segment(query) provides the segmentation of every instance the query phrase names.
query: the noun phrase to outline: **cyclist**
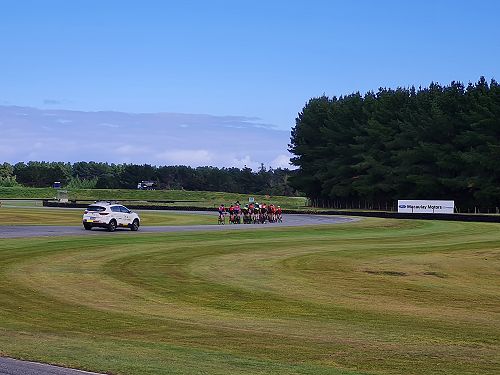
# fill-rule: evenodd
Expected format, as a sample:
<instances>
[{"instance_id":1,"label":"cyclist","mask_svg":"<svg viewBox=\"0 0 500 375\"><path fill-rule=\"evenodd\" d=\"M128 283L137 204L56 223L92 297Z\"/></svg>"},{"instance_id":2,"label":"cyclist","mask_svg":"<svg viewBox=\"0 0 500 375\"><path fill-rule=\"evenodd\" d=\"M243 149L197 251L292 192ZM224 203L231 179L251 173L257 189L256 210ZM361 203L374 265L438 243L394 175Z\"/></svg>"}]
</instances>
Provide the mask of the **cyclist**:
<instances>
[{"instance_id":1,"label":"cyclist","mask_svg":"<svg viewBox=\"0 0 500 375\"><path fill-rule=\"evenodd\" d=\"M252 202L248 204L248 222L249 224L253 222L254 210L254 203Z\"/></svg>"},{"instance_id":2,"label":"cyclist","mask_svg":"<svg viewBox=\"0 0 500 375\"><path fill-rule=\"evenodd\" d=\"M239 224L240 222L240 209L241 211L240 205L238 200L235 204L234 209L235 218L234 216L234 222Z\"/></svg>"},{"instance_id":3,"label":"cyclist","mask_svg":"<svg viewBox=\"0 0 500 375\"><path fill-rule=\"evenodd\" d=\"M270 204L268 209L269 211L269 222L275 222L275 215L276 209L274 205L275 204Z\"/></svg>"},{"instance_id":4,"label":"cyclist","mask_svg":"<svg viewBox=\"0 0 500 375\"><path fill-rule=\"evenodd\" d=\"M243 223L246 224L250 223L250 218L249 207L247 203L242 209L243 219Z\"/></svg>"},{"instance_id":5,"label":"cyclist","mask_svg":"<svg viewBox=\"0 0 500 375\"><path fill-rule=\"evenodd\" d=\"M259 223L260 208L259 203L255 203L253 211L253 223Z\"/></svg>"},{"instance_id":6,"label":"cyclist","mask_svg":"<svg viewBox=\"0 0 500 375\"><path fill-rule=\"evenodd\" d=\"M234 207L231 203L229 210L229 217L230 223L232 223L234 219Z\"/></svg>"},{"instance_id":7,"label":"cyclist","mask_svg":"<svg viewBox=\"0 0 500 375\"><path fill-rule=\"evenodd\" d=\"M282 210L280 206L277 206L276 210L276 214L277 222L282 222Z\"/></svg>"},{"instance_id":8,"label":"cyclist","mask_svg":"<svg viewBox=\"0 0 500 375\"><path fill-rule=\"evenodd\" d=\"M267 207L265 203L263 203L260 207L260 222L264 224L267 218Z\"/></svg>"},{"instance_id":9,"label":"cyclist","mask_svg":"<svg viewBox=\"0 0 500 375\"><path fill-rule=\"evenodd\" d=\"M219 214L219 218L218 219L219 224L225 224L225 209L224 204L221 204L218 209Z\"/></svg>"}]
</instances>

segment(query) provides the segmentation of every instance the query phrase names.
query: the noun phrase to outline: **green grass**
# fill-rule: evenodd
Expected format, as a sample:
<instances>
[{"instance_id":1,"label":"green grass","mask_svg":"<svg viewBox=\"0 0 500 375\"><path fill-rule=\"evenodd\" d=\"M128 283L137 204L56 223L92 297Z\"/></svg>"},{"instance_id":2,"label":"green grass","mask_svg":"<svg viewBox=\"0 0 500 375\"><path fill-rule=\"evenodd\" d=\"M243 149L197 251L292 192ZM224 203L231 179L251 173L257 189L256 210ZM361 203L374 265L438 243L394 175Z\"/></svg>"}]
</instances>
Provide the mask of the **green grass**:
<instances>
[{"instance_id":1,"label":"green grass","mask_svg":"<svg viewBox=\"0 0 500 375\"><path fill-rule=\"evenodd\" d=\"M303 208L306 203L306 199L302 197L267 196L251 194L243 194L216 192L193 191L177 190L159 190L151 191L127 189L78 189L69 191L69 199L84 200L118 200L122 201L133 200L163 200L194 201L192 202L179 202L174 205L202 207L217 207L222 203L226 205L232 204L238 200L242 203L247 202L249 197L254 197L256 201L270 203L270 202L283 207L292 209ZM10 188L4 187L0 187L0 200L3 198L30 198L51 199L56 197L57 193L56 189L48 188L36 188L16 187Z\"/></svg>"},{"instance_id":2,"label":"green grass","mask_svg":"<svg viewBox=\"0 0 500 375\"><path fill-rule=\"evenodd\" d=\"M5 355L117 374L496 374L500 366L500 234L499 224L366 219L357 223L327 226L205 233L139 234L132 236L51 238L0 240L0 351Z\"/></svg>"},{"instance_id":3,"label":"green grass","mask_svg":"<svg viewBox=\"0 0 500 375\"><path fill-rule=\"evenodd\" d=\"M30 200L24 199L26 200L20 199L15 199L17 200L0 201L0 207L43 207L43 203L42 200Z\"/></svg>"},{"instance_id":4,"label":"green grass","mask_svg":"<svg viewBox=\"0 0 500 375\"><path fill-rule=\"evenodd\" d=\"M40 208L6 207L0 207L0 225L73 225L78 226L82 225L82 217L84 209L62 209ZM217 213L210 215L185 214L181 213L167 211L163 212L159 211L146 211L136 210L141 219L141 225L153 226L168 225L192 225L213 224L217 224Z\"/></svg>"}]
</instances>

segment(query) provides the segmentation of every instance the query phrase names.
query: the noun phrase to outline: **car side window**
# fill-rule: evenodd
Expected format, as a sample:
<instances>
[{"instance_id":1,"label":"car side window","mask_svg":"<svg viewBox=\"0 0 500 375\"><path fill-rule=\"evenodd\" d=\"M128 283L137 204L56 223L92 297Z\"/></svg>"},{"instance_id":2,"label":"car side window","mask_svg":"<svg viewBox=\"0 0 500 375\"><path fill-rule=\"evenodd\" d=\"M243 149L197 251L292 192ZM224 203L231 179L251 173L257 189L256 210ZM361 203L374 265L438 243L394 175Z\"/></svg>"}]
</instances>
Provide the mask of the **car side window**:
<instances>
[{"instance_id":1,"label":"car side window","mask_svg":"<svg viewBox=\"0 0 500 375\"><path fill-rule=\"evenodd\" d=\"M121 212L120 206L112 206L111 209L112 212Z\"/></svg>"},{"instance_id":2,"label":"car side window","mask_svg":"<svg viewBox=\"0 0 500 375\"><path fill-rule=\"evenodd\" d=\"M120 209L122 213L130 213L130 209L129 211L126 207L123 206L120 206Z\"/></svg>"}]
</instances>

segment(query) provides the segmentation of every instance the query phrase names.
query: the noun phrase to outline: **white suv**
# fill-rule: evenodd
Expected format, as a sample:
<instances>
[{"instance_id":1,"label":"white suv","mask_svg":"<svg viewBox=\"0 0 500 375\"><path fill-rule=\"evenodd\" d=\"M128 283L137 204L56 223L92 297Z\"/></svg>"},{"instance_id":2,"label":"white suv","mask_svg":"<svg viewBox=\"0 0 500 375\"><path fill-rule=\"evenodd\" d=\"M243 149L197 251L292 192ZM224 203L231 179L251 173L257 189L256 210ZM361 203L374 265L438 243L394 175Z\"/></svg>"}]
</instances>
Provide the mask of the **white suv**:
<instances>
[{"instance_id":1,"label":"white suv","mask_svg":"<svg viewBox=\"0 0 500 375\"><path fill-rule=\"evenodd\" d=\"M122 205L110 202L96 202L96 203L89 205L85 211L83 217L83 225L86 230L90 230L94 227L102 227L107 229L112 232L118 227L127 227L134 231L138 231L140 224L140 219L137 213L130 211L129 209Z\"/></svg>"}]
</instances>

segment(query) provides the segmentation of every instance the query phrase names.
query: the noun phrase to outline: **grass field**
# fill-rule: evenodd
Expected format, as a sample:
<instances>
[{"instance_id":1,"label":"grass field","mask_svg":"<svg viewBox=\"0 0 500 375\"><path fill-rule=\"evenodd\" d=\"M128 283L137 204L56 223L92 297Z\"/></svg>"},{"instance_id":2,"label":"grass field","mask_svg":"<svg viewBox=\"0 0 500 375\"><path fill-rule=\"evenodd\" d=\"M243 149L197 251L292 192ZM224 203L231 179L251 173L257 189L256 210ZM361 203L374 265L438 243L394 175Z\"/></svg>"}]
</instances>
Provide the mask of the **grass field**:
<instances>
[{"instance_id":1,"label":"grass field","mask_svg":"<svg viewBox=\"0 0 500 375\"><path fill-rule=\"evenodd\" d=\"M203 233L138 234L132 237L85 237L0 240L0 354L116 374L496 374L500 365L500 227L496 224L366 219L352 224L254 231Z\"/></svg>"},{"instance_id":2,"label":"grass field","mask_svg":"<svg viewBox=\"0 0 500 375\"><path fill-rule=\"evenodd\" d=\"M181 201L177 203L168 205L177 205L201 207L217 207L222 203L228 205L237 201L244 202L248 202L249 196L254 197L256 201L269 203L271 202L284 208L295 209L303 208L306 203L306 199L302 197L265 196L252 194L243 194L216 192L190 191L180 190L157 190L153 191L126 189L81 189L68 191L69 199L84 200L118 200L122 201L133 200L170 200ZM51 199L55 197L57 193L55 189L50 188L0 187L0 200L3 198L17 198L15 199L30 198Z\"/></svg>"},{"instance_id":3,"label":"grass field","mask_svg":"<svg viewBox=\"0 0 500 375\"><path fill-rule=\"evenodd\" d=\"M0 225L76 225L74 226L82 225L82 217L84 209L62 209L40 208L0 207ZM153 226L166 225L192 225L213 224L217 224L217 213L210 215L204 215L176 213L168 211L164 212L156 211L145 211L137 210L141 220L141 225Z\"/></svg>"}]
</instances>

